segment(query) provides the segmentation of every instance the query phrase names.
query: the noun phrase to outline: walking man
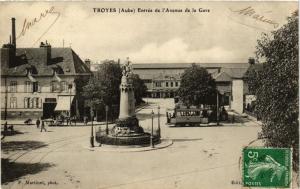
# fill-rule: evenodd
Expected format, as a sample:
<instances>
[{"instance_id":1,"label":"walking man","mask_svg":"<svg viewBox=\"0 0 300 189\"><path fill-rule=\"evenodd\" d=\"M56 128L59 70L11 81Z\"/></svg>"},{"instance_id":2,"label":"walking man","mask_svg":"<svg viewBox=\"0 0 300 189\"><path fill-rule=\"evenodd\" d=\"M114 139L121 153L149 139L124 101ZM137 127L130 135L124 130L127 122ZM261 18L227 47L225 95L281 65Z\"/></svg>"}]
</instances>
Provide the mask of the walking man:
<instances>
[{"instance_id":1,"label":"walking man","mask_svg":"<svg viewBox=\"0 0 300 189\"><path fill-rule=\"evenodd\" d=\"M39 128L40 124L40 122L39 117L36 121L37 128Z\"/></svg>"},{"instance_id":2,"label":"walking man","mask_svg":"<svg viewBox=\"0 0 300 189\"><path fill-rule=\"evenodd\" d=\"M47 130L45 128L45 124L43 120L41 126L41 131L40 131L41 133L43 129L46 133Z\"/></svg>"},{"instance_id":3,"label":"walking man","mask_svg":"<svg viewBox=\"0 0 300 189\"><path fill-rule=\"evenodd\" d=\"M88 119L87 116L84 116L84 125L87 125L88 120L86 119Z\"/></svg>"}]
</instances>

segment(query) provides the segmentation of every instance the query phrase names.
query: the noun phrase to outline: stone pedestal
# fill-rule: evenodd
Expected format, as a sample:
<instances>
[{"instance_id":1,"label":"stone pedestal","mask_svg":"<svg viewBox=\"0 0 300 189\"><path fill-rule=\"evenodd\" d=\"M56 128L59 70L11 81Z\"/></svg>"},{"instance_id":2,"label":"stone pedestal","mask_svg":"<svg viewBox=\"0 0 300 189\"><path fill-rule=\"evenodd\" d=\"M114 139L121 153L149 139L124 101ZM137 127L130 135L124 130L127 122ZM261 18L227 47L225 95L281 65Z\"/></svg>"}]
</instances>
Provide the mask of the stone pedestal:
<instances>
[{"instance_id":1,"label":"stone pedestal","mask_svg":"<svg viewBox=\"0 0 300 189\"><path fill-rule=\"evenodd\" d=\"M132 79L129 77L123 76L122 79L120 87L120 110L119 119L124 119L135 116L135 104L134 89L132 83Z\"/></svg>"},{"instance_id":2,"label":"stone pedestal","mask_svg":"<svg viewBox=\"0 0 300 189\"><path fill-rule=\"evenodd\" d=\"M119 118L116 122L116 124L113 129L112 135L115 136L136 136L144 133L143 128L139 126L139 124L138 120L135 115L135 104L134 89L132 83L133 82L130 76L131 75L127 76L123 75L120 87L120 111Z\"/></svg>"},{"instance_id":3,"label":"stone pedestal","mask_svg":"<svg viewBox=\"0 0 300 189\"><path fill-rule=\"evenodd\" d=\"M128 62L123 68L123 74L120 86L120 110L119 117L115 125L108 135L102 136L96 138L99 142L103 144L118 145L149 145L150 141L150 134L144 132L143 128L139 126L139 122L135 114L135 104L134 89L133 85L131 69Z\"/></svg>"}]
</instances>

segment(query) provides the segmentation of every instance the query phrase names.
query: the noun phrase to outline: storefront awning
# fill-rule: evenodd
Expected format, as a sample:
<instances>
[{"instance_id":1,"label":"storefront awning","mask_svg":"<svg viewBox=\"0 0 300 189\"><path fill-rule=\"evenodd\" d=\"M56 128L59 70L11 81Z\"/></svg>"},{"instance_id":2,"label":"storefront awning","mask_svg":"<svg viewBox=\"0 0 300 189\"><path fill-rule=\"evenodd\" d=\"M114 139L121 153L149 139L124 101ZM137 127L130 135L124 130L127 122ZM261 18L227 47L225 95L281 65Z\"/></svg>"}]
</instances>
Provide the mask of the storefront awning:
<instances>
[{"instance_id":1,"label":"storefront awning","mask_svg":"<svg viewBox=\"0 0 300 189\"><path fill-rule=\"evenodd\" d=\"M73 101L74 96L59 96L57 102L57 104L55 108L55 111L70 111L70 106L72 103L72 99Z\"/></svg>"}]
</instances>

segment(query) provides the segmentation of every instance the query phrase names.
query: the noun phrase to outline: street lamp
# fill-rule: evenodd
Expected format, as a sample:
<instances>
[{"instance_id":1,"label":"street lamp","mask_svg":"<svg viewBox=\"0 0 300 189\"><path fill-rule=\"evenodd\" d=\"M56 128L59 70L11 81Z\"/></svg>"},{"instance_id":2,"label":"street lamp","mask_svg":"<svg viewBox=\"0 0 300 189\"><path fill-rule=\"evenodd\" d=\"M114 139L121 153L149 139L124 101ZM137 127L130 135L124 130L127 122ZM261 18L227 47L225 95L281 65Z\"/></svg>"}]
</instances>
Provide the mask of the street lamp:
<instances>
[{"instance_id":1,"label":"street lamp","mask_svg":"<svg viewBox=\"0 0 300 189\"><path fill-rule=\"evenodd\" d=\"M93 110L91 105L91 111L90 109L91 117L91 134L90 141L91 147L94 147L94 139L93 124L93 115L94 117L93 113L94 115Z\"/></svg>"},{"instance_id":2,"label":"street lamp","mask_svg":"<svg viewBox=\"0 0 300 189\"><path fill-rule=\"evenodd\" d=\"M70 99L69 112L69 122L71 122L71 105L72 101L71 97L72 89L72 84L69 84L68 86L70 95ZM70 123L70 125L71 125L71 124Z\"/></svg>"},{"instance_id":3,"label":"street lamp","mask_svg":"<svg viewBox=\"0 0 300 189\"><path fill-rule=\"evenodd\" d=\"M219 126L219 95L218 90L216 90L217 98L217 126Z\"/></svg>"},{"instance_id":4,"label":"street lamp","mask_svg":"<svg viewBox=\"0 0 300 189\"><path fill-rule=\"evenodd\" d=\"M108 112L109 108L107 104L105 107L106 117L106 134L107 136L109 132L108 127Z\"/></svg>"},{"instance_id":5,"label":"street lamp","mask_svg":"<svg viewBox=\"0 0 300 189\"><path fill-rule=\"evenodd\" d=\"M8 119L7 118L7 113L8 99L8 91L7 80L7 76L5 76L5 103L4 116L4 120Z\"/></svg>"},{"instance_id":6,"label":"street lamp","mask_svg":"<svg viewBox=\"0 0 300 189\"><path fill-rule=\"evenodd\" d=\"M161 135L160 130L161 132L160 127L160 106L158 106L158 136L160 140Z\"/></svg>"},{"instance_id":7,"label":"street lamp","mask_svg":"<svg viewBox=\"0 0 300 189\"><path fill-rule=\"evenodd\" d=\"M154 114L153 109L151 113L152 120L151 131L150 141L150 145L153 149L154 148L153 135L153 122Z\"/></svg>"},{"instance_id":8,"label":"street lamp","mask_svg":"<svg viewBox=\"0 0 300 189\"><path fill-rule=\"evenodd\" d=\"M100 127L99 125L98 130L99 143L99 147L103 146L102 145L101 140L101 125ZM96 135L97 137L97 134Z\"/></svg>"}]
</instances>

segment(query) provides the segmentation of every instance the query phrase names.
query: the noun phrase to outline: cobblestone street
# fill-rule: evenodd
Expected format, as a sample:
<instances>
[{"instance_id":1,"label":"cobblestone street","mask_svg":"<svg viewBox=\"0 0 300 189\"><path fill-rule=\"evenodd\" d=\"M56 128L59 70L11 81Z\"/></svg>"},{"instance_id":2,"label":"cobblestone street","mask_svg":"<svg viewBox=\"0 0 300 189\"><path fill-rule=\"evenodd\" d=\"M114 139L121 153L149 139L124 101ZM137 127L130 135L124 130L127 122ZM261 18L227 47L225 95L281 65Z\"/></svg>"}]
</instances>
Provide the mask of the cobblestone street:
<instances>
[{"instance_id":1,"label":"cobblestone street","mask_svg":"<svg viewBox=\"0 0 300 189\"><path fill-rule=\"evenodd\" d=\"M2 187L6 189L21 188L81 188L98 189L111 188L134 188L138 189L157 188L169 189L174 188L241 188L241 173L240 160L242 148L256 139L261 127L255 122L245 119L241 123L227 124L217 127L170 127L166 125L166 119L165 115L166 109L174 106L173 99L147 99L148 105L137 113L141 125L146 129L151 129L151 111L157 112L157 106L160 105L161 119L161 130L162 138L172 140L173 144L165 148L149 151L142 151L137 152L125 151L104 152L99 149L102 147L89 148L89 141L91 128L87 126L73 127L47 127L48 132L41 132L34 126L17 125L14 129L21 133L13 136L7 136L2 142L2 158L10 160L7 169L14 167L16 178L7 177ZM259 140L250 145L262 145ZM153 123L157 128L157 116ZM102 125L103 130L106 125Z\"/></svg>"}]
</instances>

